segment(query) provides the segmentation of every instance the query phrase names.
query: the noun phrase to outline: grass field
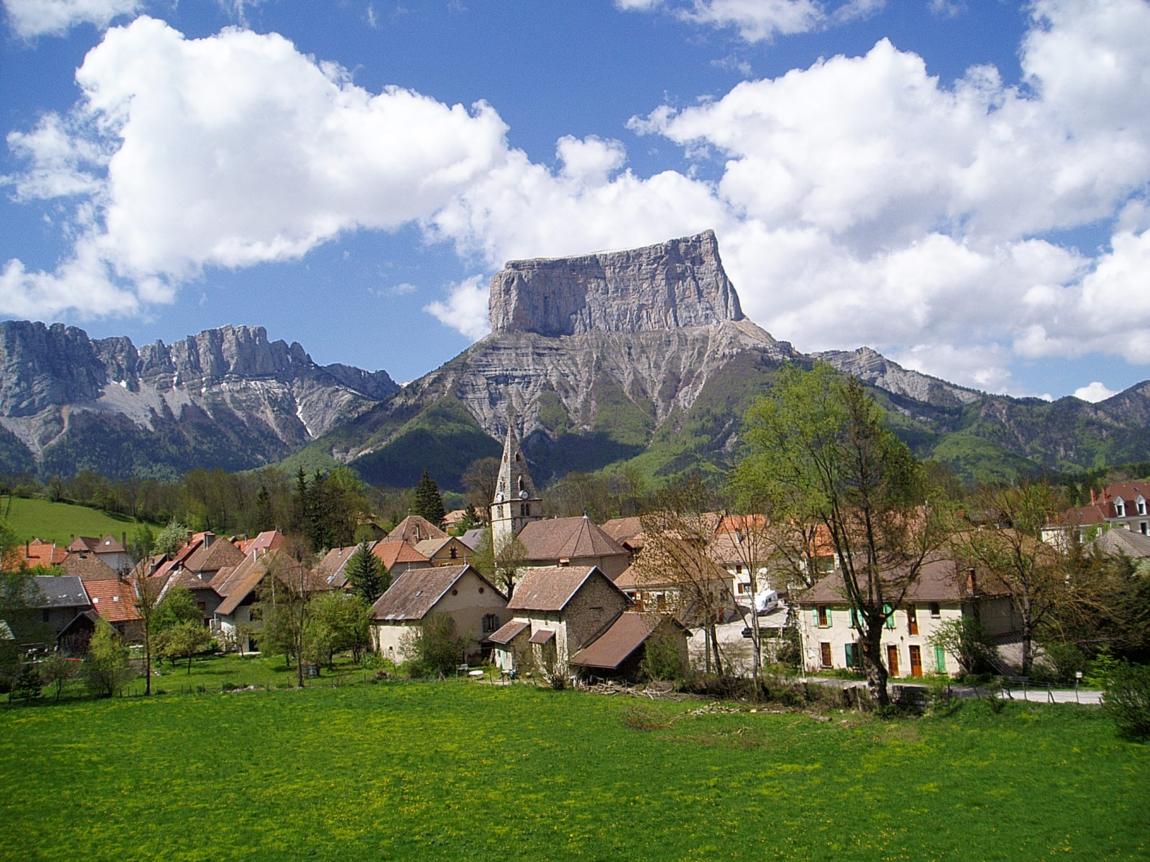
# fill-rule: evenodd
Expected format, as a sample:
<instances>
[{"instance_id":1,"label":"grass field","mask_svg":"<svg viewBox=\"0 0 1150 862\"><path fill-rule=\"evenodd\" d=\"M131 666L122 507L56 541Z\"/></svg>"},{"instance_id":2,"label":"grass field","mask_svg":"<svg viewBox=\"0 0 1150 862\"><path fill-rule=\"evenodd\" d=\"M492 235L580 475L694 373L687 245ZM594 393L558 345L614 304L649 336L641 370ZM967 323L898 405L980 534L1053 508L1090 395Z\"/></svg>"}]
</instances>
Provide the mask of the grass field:
<instances>
[{"instance_id":1,"label":"grass field","mask_svg":"<svg viewBox=\"0 0 1150 862\"><path fill-rule=\"evenodd\" d=\"M263 688L281 688L294 687L297 679L294 667L287 665L283 656L251 655L244 657L231 653L193 659L189 673L186 660L179 660L175 666L166 661L155 661L153 665L153 691L173 694L193 692L200 688L217 693L224 687L257 686ZM318 678L310 681L315 685L364 682L374 676L374 671L352 662L349 655L337 657L333 670L325 666L320 669ZM141 676L129 683L125 691L127 695L143 694L146 683ZM82 691L82 684L77 680L70 683L70 691L74 693ZM45 688L45 697L54 697L54 689Z\"/></svg>"},{"instance_id":2,"label":"grass field","mask_svg":"<svg viewBox=\"0 0 1150 862\"><path fill-rule=\"evenodd\" d=\"M44 541L67 545L75 535L81 535L101 537L109 533L119 540L124 532L130 537L140 522L133 518L113 515L88 507L34 498L10 497L5 495L0 497L0 518L6 522L18 540L25 541L38 538ZM154 529L158 529L157 525L151 525Z\"/></svg>"},{"instance_id":3,"label":"grass field","mask_svg":"<svg viewBox=\"0 0 1150 862\"><path fill-rule=\"evenodd\" d=\"M1150 796L1150 746L1121 742L1100 712L1088 708L1010 705L996 715L982 702L968 703L952 716L883 723L844 712L823 721L798 713L711 713L703 701L672 703L450 681L108 700L0 710L0 858L16 860L427 859L572 860L691 859L1146 859L1150 850L1144 801Z\"/></svg>"}]
</instances>

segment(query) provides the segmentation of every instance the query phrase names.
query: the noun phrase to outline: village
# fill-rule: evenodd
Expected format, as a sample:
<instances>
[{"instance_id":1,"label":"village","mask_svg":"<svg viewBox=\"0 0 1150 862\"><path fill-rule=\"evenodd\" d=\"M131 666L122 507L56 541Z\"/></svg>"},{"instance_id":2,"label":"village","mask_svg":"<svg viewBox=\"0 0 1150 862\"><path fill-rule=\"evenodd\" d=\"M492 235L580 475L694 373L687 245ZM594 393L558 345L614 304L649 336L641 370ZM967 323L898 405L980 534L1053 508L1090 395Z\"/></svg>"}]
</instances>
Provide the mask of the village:
<instances>
[{"instance_id":1,"label":"village","mask_svg":"<svg viewBox=\"0 0 1150 862\"><path fill-rule=\"evenodd\" d=\"M389 585L379 596L369 592L368 648L391 667L404 667L433 621L449 629L452 649L437 671L441 674L488 665L501 681L524 679L557 685L604 681L635 683L651 679L656 666L675 679L690 672L752 677L768 665L788 663L801 673L850 675L863 672L860 614L864 612L845 587L841 561L823 523L792 531L789 557L763 515L702 512L693 517L631 516L596 524L586 516L546 518L513 424L509 422L487 526L447 532L466 513L450 512L439 525L412 514L378 539L326 550L305 567L291 559L291 539L275 529L245 539L193 532L176 551L136 561L114 536L76 538L66 548L31 540L18 546L16 565L36 571L55 566L60 575L36 575L30 607L38 616L28 655L84 657L97 626L108 625L126 644L142 645L149 611L178 589L191 594L204 635L189 649L253 654L263 647L263 613L275 591L297 590L299 599L356 592L356 555L369 554ZM889 601L882 602L881 659L888 678L913 685L927 677L958 679L982 670L1014 679L1043 665L1043 650L1026 627L1023 604L1036 598L984 565L940 546L923 555L912 579L887 571ZM1150 486L1124 482L1105 487L1084 506L1066 511L1026 549L1040 562L1066 554L1072 546L1088 553L1132 560L1141 570L1150 558L1147 504ZM497 565L485 575L477 564L487 530ZM984 651L974 657L961 635L976 629ZM646 662L649 645L660 660Z\"/></svg>"}]
</instances>

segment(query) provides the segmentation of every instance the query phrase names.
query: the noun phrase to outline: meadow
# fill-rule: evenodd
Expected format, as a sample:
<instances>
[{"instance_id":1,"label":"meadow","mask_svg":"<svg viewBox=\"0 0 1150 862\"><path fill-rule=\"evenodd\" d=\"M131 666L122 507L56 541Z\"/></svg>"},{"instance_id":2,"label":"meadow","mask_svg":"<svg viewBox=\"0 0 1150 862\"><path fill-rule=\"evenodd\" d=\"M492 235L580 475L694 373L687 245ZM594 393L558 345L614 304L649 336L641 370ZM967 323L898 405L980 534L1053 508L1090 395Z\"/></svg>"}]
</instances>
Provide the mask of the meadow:
<instances>
[{"instance_id":1,"label":"meadow","mask_svg":"<svg viewBox=\"0 0 1150 862\"><path fill-rule=\"evenodd\" d=\"M110 533L119 541L126 532L129 539L141 522L128 516L110 514L94 508L67 503L50 501L42 499L2 495L0 499L0 520L5 522L19 541L28 541L34 538L66 546L75 535L101 537ZM154 523L152 529L160 529Z\"/></svg>"},{"instance_id":2,"label":"meadow","mask_svg":"<svg viewBox=\"0 0 1150 862\"><path fill-rule=\"evenodd\" d=\"M453 680L435 683L388 682L350 686L116 699L0 709L0 860L429 859L578 860L659 859L1146 859L1150 850L1144 800L1150 795L1150 747L1117 740L1110 722L1094 708L1011 705L996 713L984 702L965 703L951 715L886 722L838 711L825 716L717 707L705 701L663 702Z\"/></svg>"}]
</instances>

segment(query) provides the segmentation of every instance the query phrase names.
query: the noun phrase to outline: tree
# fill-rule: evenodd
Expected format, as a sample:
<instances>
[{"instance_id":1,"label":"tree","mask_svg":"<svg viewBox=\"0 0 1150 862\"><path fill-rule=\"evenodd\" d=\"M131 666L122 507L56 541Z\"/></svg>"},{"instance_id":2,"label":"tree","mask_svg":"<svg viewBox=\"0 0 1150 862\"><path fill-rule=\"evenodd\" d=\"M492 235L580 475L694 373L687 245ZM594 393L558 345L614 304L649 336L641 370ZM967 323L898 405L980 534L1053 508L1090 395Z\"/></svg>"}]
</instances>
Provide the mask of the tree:
<instances>
[{"instance_id":1,"label":"tree","mask_svg":"<svg viewBox=\"0 0 1150 862\"><path fill-rule=\"evenodd\" d=\"M385 571L381 561L371 551L369 542L362 542L348 560L346 568L346 577L355 592L370 607L390 586L390 575Z\"/></svg>"},{"instance_id":2,"label":"tree","mask_svg":"<svg viewBox=\"0 0 1150 862\"><path fill-rule=\"evenodd\" d=\"M754 402L744 422L749 453L737 468L736 481L746 494L768 502L774 519L823 525L840 566L843 594L858 625L868 689L879 707L889 704L881 642L883 627L892 608L902 602L929 557L938 550L947 533L947 509L940 498L932 498L926 475L907 448L887 427L883 415L856 379L842 377L822 362L807 372L793 365L782 370L771 394Z\"/></svg>"},{"instance_id":3,"label":"tree","mask_svg":"<svg viewBox=\"0 0 1150 862\"><path fill-rule=\"evenodd\" d=\"M171 557L186 543L189 533L187 526L173 518L168 523L156 536L153 545L153 551Z\"/></svg>"},{"instance_id":4,"label":"tree","mask_svg":"<svg viewBox=\"0 0 1150 862\"><path fill-rule=\"evenodd\" d=\"M112 697L118 693L131 676L128 647L124 643L119 635L106 620L100 619L97 623L89 644L88 653L83 664L82 671L85 682L92 694L102 697Z\"/></svg>"},{"instance_id":5,"label":"tree","mask_svg":"<svg viewBox=\"0 0 1150 862\"><path fill-rule=\"evenodd\" d=\"M199 620L185 620L163 631L157 639L159 651L175 665L176 659L187 659L187 671L190 675L193 657L209 649L215 642L209 630L205 628Z\"/></svg>"},{"instance_id":6,"label":"tree","mask_svg":"<svg viewBox=\"0 0 1150 862\"><path fill-rule=\"evenodd\" d=\"M263 619L261 642L271 651L283 652L289 664L295 663L298 687L304 687L305 665L312 652L309 636L313 632L309 629L311 589L311 573L315 562L314 557L308 550L307 540L298 536L289 536L282 547L272 558L261 587L260 613Z\"/></svg>"},{"instance_id":7,"label":"tree","mask_svg":"<svg viewBox=\"0 0 1150 862\"><path fill-rule=\"evenodd\" d=\"M498 474L502 460L497 457L484 457L471 462L463 473L462 480L466 493L466 499L469 504L480 513L486 513L493 502L497 488ZM483 515L482 520L486 522L487 516Z\"/></svg>"},{"instance_id":8,"label":"tree","mask_svg":"<svg viewBox=\"0 0 1150 862\"><path fill-rule=\"evenodd\" d=\"M518 576L518 571L525 566L527 554L526 548L517 536L506 536L493 551L494 584L509 598L512 596ZM491 537L492 531L488 528L486 535Z\"/></svg>"},{"instance_id":9,"label":"tree","mask_svg":"<svg viewBox=\"0 0 1150 862\"><path fill-rule=\"evenodd\" d=\"M44 685L49 686L55 686L55 699L59 700L66 683L75 677L78 669L78 664L76 660L67 658L63 654L56 652L44 659L40 666L40 675Z\"/></svg>"},{"instance_id":10,"label":"tree","mask_svg":"<svg viewBox=\"0 0 1150 862\"><path fill-rule=\"evenodd\" d=\"M936 628L930 639L930 643L934 646L940 647L958 661L965 673L976 674L985 672L993 666L994 647L988 640L980 624L974 618L962 617L941 622Z\"/></svg>"},{"instance_id":11,"label":"tree","mask_svg":"<svg viewBox=\"0 0 1150 862\"><path fill-rule=\"evenodd\" d=\"M144 656L145 696L151 695L152 663L155 644L154 640L158 630L157 624L158 610L162 585L161 579L149 577L138 570L136 576L132 579L135 596L135 606L141 618L141 628Z\"/></svg>"},{"instance_id":12,"label":"tree","mask_svg":"<svg viewBox=\"0 0 1150 862\"><path fill-rule=\"evenodd\" d=\"M1035 655L1034 642L1041 628L1050 621L1059 607L1067 604L1073 598L1063 554L1040 538L1041 530L1065 509L1065 501L1060 490L1045 483L1028 483L1017 487L988 490L977 496L978 508L996 527L985 527L966 531L957 538L956 545L962 555L991 573L1006 590L1019 621L1022 648L1021 669L1023 675L1030 675Z\"/></svg>"},{"instance_id":13,"label":"tree","mask_svg":"<svg viewBox=\"0 0 1150 862\"><path fill-rule=\"evenodd\" d=\"M201 623L202 614L191 591L184 587L172 587L165 593L157 608L156 629L161 632L182 623L191 621Z\"/></svg>"},{"instance_id":14,"label":"tree","mask_svg":"<svg viewBox=\"0 0 1150 862\"><path fill-rule=\"evenodd\" d=\"M699 478L689 478L667 488L656 496L653 511L640 517L645 540L643 549L632 566L638 584L664 587L677 594L675 612L684 624L702 626L705 635L704 654L705 671L723 675L725 665L716 631L717 623L722 622L726 610L734 605L727 573L712 560L708 548L715 531L716 520L711 507L712 496Z\"/></svg>"},{"instance_id":15,"label":"tree","mask_svg":"<svg viewBox=\"0 0 1150 862\"><path fill-rule=\"evenodd\" d=\"M371 607L361 596L342 592L326 592L318 595L310 600L307 643L310 647L311 657L318 663L322 662L332 667L335 653L350 649L357 663L369 642L369 622Z\"/></svg>"},{"instance_id":16,"label":"tree","mask_svg":"<svg viewBox=\"0 0 1150 862\"><path fill-rule=\"evenodd\" d=\"M450 673L464 658L466 640L455 632L454 619L444 614L432 614L423 620L420 626L409 633L404 648L405 654L409 656L409 671L413 677L443 676Z\"/></svg>"},{"instance_id":17,"label":"tree","mask_svg":"<svg viewBox=\"0 0 1150 862\"><path fill-rule=\"evenodd\" d=\"M445 515L444 504L437 485L430 475L427 469L424 469L415 491L415 499L413 513L422 516L431 523L438 526L442 523Z\"/></svg>"}]
</instances>

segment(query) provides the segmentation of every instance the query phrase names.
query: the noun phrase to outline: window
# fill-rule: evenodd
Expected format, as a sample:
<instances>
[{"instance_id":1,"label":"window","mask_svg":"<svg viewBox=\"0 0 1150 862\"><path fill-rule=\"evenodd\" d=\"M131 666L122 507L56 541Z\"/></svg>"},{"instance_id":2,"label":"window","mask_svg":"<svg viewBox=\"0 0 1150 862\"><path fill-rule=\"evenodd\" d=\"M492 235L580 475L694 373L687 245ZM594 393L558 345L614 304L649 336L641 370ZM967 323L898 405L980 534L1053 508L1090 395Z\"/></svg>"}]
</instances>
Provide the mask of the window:
<instances>
[{"instance_id":1,"label":"window","mask_svg":"<svg viewBox=\"0 0 1150 862\"><path fill-rule=\"evenodd\" d=\"M831 611L826 605L819 605L816 610L816 623L818 627L823 628L830 627L831 623Z\"/></svg>"},{"instance_id":2,"label":"window","mask_svg":"<svg viewBox=\"0 0 1150 862\"><path fill-rule=\"evenodd\" d=\"M458 551L456 547L451 547L449 553L450 558L453 560L457 559L458 555Z\"/></svg>"},{"instance_id":3,"label":"window","mask_svg":"<svg viewBox=\"0 0 1150 862\"><path fill-rule=\"evenodd\" d=\"M1150 531L1148 531L1148 527L1150 527L1146 521L1142 521L1139 525L1139 530L1141 534L1145 536L1150 535Z\"/></svg>"},{"instance_id":4,"label":"window","mask_svg":"<svg viewBox=\"0 0 1150 862\"><path fill-rule=\"evenodd\" d=\"M862 668L862 652L858 645L854 643L849 643L845 645L845 652L846 666L849 668Z\"/></svg>"},{"instance_id":5,"label":"window","mask_svg":"<svg viewBox=\"0 0 1150 862\"><path fill-rule=\"evenodd\" d=\"M736 564L735 565L735 573L737 574L741 574L742 572L742 565L738 563Z\"/></svg>"},{"instance_id":6,"label":"window","mask_svg":"<svg viewBox=\"0 0 1150 862\"><path fill-rule=\"evenodd\" d=\"M906 608L909 634L912 635L919 635L916 606L911 605Z\"/></svg>"},{"instance_id":7,"label":"window","mask_svg":"<svg viewBox=\"0 0 1150 862\"><path fill-rule=\"evenodd\" d=\"M1137 514L1142 515L1147 515L1147 506L1145 498L1139 496L1136 501Z\"/></svg>"},{"instance_id":8,"label":"window","mask_svg":"<svg viewBox=\"0 0 1150 862\"><path fill-rule=\"evenodd\" d=\"M850 627L853 629L859 629L859 618L857 609L852 608L850 611Z\"/></svg>"},{"instance_id":9,"label":"window","mask_svg":"<svg viewBox=\"0 0 1150 862\"><path fill-rule=\"evenodd\" d=\"M495 631L499 628L499 619L497 615L493 614L487 614L483 616L482 624L483 634L489 634Z\"/></svg>"},{"instance_id":10,"label":"window","mask_svg":"<svg viewBox=\"0 0 1150 862\"><path fill-rule=\"evenodd\" d=\"M820 645L820 652L821 668L832 668L832 645L828 642L822 642Z\"/></svg>"},{"instance_id":11,"label":"window","mask_svg":"<svg viewBox=\"0 0 1150 862\"><path fill-rule=\"evenodd\" d=\"M1114 499L1114 504L1116 516L1120 518L1125 517L1125 503L1123 499L1119 497Z\"/></svg>"},{"instance_id":12,"label":"window","mask_svg":"<svg viewBox=\"0 0 1150 862\"><path fill-rule=\"evenodd\" d=\"M936 619L940 618L941 614L941 609L939 603L930 603L929 608L931 618Z\"/></svg>"}]
</instances>

